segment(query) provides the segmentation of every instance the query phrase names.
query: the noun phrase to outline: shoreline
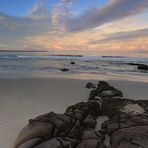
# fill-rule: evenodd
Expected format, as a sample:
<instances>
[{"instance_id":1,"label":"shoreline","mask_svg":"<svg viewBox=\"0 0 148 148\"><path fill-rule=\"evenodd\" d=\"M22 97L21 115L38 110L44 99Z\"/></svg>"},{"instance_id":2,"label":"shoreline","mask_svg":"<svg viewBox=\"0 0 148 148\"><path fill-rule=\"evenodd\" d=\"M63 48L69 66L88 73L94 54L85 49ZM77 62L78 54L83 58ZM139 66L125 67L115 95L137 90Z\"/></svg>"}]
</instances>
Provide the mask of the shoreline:
<instances>
[{"instance_id":1,"label":"shoreline","mask_svg":"<svg viewBox=\"0 0 148 148\"><path fill-rule=\"evenodd\" d=\"M85 79L63 78L26 78L24 79L0 79L0 95L1 99L0 110L0 131L3 136L1 136L0 142L3 148L11 148L20 130L26 124L28 120L42 114L52 111L59 113L63 113L65 111L66 107L82 101L87 101L90 90L86 89L85 86L87 82L98 83L98 81L103 79L91 80L93 79ZM125 98L138 99L148 99L147 91L148 83L131 81L115 80L105 80L115 87L119 89L123 92ZM138 98L133 98L136 96Z\"/></svg>"}]
</instances>

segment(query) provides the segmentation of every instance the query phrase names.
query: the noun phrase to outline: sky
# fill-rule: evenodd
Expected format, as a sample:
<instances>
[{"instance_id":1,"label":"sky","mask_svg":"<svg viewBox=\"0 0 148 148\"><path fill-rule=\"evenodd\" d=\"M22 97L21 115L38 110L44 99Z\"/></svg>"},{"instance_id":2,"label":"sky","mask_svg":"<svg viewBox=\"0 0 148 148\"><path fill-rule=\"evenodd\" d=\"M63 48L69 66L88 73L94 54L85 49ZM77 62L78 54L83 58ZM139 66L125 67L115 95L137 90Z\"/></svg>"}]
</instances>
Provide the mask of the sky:
<instances>
[{"instance_id":1,"label":"sky","mask_svg":"<svg viewBox=\"0 0 148 148\"><path fill-rule=\"evenodd\" d=\"M82 53L90 55L120 55L143 56L148 57L148 0L11 0L0 0L0 50L39 50L48 51L52 53L61 52L59 53L80 54Z\"/></svg>"}]
</instances>

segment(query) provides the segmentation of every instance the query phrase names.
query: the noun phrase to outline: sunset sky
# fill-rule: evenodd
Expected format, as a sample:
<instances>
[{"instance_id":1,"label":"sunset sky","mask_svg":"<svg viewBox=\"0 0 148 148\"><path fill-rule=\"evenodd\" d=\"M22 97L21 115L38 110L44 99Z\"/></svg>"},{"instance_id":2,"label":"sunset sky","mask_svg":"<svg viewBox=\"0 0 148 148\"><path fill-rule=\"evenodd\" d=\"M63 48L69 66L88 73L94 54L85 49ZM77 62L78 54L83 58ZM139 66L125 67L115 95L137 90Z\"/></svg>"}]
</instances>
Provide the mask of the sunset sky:
<instances>
[{"instance_id":1,"label":"sunset sky","mask_svg":"<svg viewBox=\"0 0 148 148\"><path fill-rule=\"evenodd\" d=\"M74 53L78 54L81 53L99 55L119 55L148 56L148 0L0 0L0 50L47 50L52 53L56 52L67 53Z\"/></svg>"}]
</instances>

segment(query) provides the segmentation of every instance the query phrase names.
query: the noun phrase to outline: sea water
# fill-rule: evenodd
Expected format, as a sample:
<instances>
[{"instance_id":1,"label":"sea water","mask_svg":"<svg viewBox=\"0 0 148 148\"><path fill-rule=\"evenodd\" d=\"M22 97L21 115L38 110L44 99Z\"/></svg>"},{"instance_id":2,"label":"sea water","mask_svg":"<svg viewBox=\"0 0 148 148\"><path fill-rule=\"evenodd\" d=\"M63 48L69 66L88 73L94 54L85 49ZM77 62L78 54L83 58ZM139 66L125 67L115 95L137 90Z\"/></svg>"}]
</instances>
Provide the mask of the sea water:
<instances>
[{"instance_id":1,"label":"sea water","mask_svg":"<svg viewBox=\"0 0 148 148\"><path fill-rule=\"evenodd\" d=\"M124 78L124 77L132 79L144 79L145 82L148 78L148 71L144 71L138 70L137 66L135 65L129 65L128 63L148 64L148 58L136 58L132 57L112 56L94 56L72 55L51 55L48 53L44 52L40 53L30 52L1 52L0 55L0 78L20 78L37 77L41 77L60 76L64 76L88 78L106 77L119 78ZM64 68L69 69L69 70L65 72L64 72L60 70ZM71 64L71 62L73 62L76 64Z\"/></svg>"}]
</instances>

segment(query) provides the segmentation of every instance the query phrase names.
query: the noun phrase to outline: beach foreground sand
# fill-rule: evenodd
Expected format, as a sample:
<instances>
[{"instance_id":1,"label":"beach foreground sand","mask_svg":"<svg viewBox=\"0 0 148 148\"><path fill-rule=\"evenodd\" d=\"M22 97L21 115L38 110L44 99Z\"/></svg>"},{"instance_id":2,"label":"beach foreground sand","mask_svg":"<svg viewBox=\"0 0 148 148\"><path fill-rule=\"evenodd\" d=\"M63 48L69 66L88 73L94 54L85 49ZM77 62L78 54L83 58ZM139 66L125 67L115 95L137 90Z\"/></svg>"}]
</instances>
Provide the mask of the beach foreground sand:
<instances>
[{"instance_id":1,"label":"beach foreground sand","mask_svg":"<svg viewBox=\"0 0 148 148\"><path fill-rule=\"evenodd\" d=\"M0 142L1 147L6 148L12 148L15 140L19 132L27 123L28 119L33 118L39 115L52 111L59 113L63 113L68 106L88 99L89 91L85 86L87 82L96 82L99 80L87 80L77 79L55 78L37 78L33 79L0 79L0 102L1 100L0 107L0 131L1 135ZM122 91L125 97L136 99L148 99L147 91L148 87L148 83L131 81L112 80L108 80L109 83Z\"/></svg>"}]
</instances>

